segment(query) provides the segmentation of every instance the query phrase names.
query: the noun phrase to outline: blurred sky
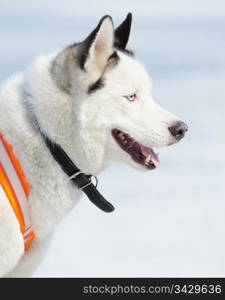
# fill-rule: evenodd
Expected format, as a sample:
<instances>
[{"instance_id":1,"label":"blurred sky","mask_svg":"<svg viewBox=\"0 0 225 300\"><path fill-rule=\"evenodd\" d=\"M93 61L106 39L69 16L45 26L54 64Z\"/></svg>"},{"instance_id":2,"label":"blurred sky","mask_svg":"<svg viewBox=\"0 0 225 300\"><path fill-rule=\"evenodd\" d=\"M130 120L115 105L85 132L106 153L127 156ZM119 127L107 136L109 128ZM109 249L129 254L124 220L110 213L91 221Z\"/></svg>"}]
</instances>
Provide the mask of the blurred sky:
<instances>
[{"instance_id":1,"label":"blurred sky","mask_svg":"<svg viewBox=\"0 0 225 300\"><path fill-rule=\"evenodd\" d=\"M59 226L47 257L35 274L37 276L177 276L225 276L225 243L224 232L225 220L224 216L225 206L225 162L224 158L225 114L225 1L191 0L172 0L82 1L15 1L0 1L0 35L1 39L0 56L1 65L0 74L0 81L13 73L25 69L38 54L48 53L85 38L104 14L111 14L117 26L129 11L133 12L134 18L130 44L151 75L154 85L154 96L156 101L188 123L190 130L186 138L180 144L160 150L161 166L159 170L147 173L140 173L127 167L115 164L101 174L99 188L108 199L116 205L116 212L110 215L99 212L84 196L75 209Z\"/></svg>"}]
</instances>

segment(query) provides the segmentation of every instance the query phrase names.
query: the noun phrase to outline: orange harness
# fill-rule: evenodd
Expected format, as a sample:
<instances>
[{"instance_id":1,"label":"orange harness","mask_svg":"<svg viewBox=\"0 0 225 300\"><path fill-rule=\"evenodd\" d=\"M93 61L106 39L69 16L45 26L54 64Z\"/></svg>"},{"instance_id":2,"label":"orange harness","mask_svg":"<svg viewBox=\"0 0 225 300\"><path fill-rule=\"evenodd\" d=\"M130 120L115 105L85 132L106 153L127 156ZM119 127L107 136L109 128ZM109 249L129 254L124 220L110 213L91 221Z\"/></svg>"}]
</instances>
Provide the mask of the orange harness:
<instances>
[{"instance_id":1,"label":"orange harness","mask_svg":"<svg viewBox=\"0 0 225 300\"><path fill-rule=\"evenodd\" d=\"M6 197L10 204L20 225L21 232L24 238L24 244L25 250L29 249L32 243L35 238L35 235L32 229L32 225L30 215L29 203L28 198L30 191L30 186L26 179L25 175L20 163L16 157L13 151L13 147L7 143L4 137L0 133L0 197Z\"/></svg>"}]
</instances>

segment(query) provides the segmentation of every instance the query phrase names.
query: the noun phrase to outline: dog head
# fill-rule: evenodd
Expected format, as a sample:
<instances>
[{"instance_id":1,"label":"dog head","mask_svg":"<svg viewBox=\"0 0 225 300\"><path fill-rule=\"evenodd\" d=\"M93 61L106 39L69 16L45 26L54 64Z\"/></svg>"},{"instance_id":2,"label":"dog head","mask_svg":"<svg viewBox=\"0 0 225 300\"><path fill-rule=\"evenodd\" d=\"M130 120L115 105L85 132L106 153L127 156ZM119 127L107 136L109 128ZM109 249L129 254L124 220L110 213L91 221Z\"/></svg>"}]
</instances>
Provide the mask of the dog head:
<instances>
[{"instance_id":1,"label":"dog head","mask_svg":"<svg viewBox=\"0 0 225 300\"><path fill-rule=\"evenodd\" d=\"M103 17L96 28L83 42L74 44L60 52L53 61L51 67L51 74L58 88L70 98L76 131L76 144L81 148L82 158L79 165L82 170L88 173L96 173L110 161L119 161L142 170L147 170L159 167L159 159L153 149L173 144L183 138L187 129L187 125L180 121L177 117L160 107L154 102L151 94L152 86L150 78L142 65L134 59L133 55L126 47L129 39L132 17L129 13L124 22L115 30L110 16Z\"/></svg>"}]
</instances>

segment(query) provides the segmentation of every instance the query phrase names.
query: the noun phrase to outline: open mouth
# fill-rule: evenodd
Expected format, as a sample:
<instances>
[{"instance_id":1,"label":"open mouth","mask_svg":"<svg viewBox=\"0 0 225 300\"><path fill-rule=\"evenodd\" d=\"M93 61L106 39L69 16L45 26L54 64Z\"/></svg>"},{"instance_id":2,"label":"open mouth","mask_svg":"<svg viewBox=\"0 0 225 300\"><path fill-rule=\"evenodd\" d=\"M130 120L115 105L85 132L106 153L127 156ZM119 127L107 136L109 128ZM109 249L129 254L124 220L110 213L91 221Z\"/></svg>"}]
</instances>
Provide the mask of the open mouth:
<instances>
[{"instance_id":1,"label":"open mouth","mask_svg":"<svg viewBox=\"0 0 225 300\"><path fill-rule=\"evenodd\" d=\"M122 132L122 131L116 129L112 129L112 134L118 144L124 151L128 153L135 162L149 169L154 169L159 167L160 165L160 161L159 163L158 155L152 150L154 149L145 146L136 141L136 140L127 134Z\"/></svg>"}]
</instances>

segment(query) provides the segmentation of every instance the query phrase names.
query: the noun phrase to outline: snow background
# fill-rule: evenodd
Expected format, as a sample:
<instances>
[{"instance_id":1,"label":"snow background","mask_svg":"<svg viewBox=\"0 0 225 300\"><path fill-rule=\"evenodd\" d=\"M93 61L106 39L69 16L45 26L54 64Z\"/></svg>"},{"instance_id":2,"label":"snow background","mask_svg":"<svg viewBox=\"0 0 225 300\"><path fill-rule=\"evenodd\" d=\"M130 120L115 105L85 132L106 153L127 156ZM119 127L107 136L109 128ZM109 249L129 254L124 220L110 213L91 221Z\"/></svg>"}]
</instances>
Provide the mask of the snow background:
<instances>
[{"instance_id":1,"label":"snow background","mask_svg":"<svg viewBox=\"0 0 225 300\"><path fill-rule=\"evenodd\" d=\"M71 213L58 227L52 244L46 258L35 273L36 277L105 277L114 277L209 276L225 276L225 239L224 235L225 221L225 161L224 157L225 149L225 50L225 2L204 0L160 0L83 1L52 1L48 0L30 1L0 0L0 82L14 72L25 69L37 54L50 52L84 38L95 26L103 14L111 14L117 26L129 11L133 12L134 20L130 45L135 51L150 73L154 83L154 96L158 103L175 113L188 123L190 130L186 138L179 144L160 150L161 168L153 172L141 173L122 165L114 164L106 171L99 176L99 189L107 199L115 205L116 211L112 214L105 214L97 209L84 197Z\"/></svg>"}]
</instances>

